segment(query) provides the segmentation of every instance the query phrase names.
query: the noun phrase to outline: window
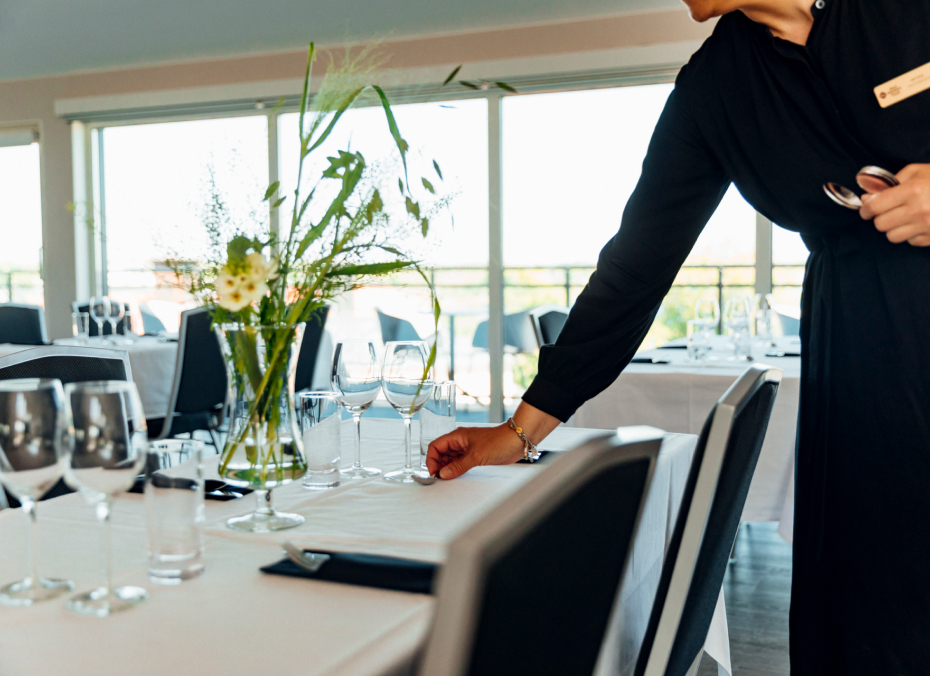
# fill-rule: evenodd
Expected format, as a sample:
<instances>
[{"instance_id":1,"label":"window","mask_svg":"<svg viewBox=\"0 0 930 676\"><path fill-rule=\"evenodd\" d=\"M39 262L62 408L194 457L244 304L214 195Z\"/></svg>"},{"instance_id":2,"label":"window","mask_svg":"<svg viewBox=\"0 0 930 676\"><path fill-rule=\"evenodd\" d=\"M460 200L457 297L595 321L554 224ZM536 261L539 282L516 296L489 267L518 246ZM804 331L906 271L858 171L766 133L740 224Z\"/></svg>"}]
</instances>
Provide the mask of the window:
<instances>
[{"instance_id":1,"label":"window","mask_svg":"<svg viewBox=\"0 0 930 676\"><path fill-rule=\"evenodd\" d=\"M773 227L772 237L773 291L777 312L798 319L800 318L800 308L801 286L803 280L805 267L809 253L799 234L779 227Z\"/></svg>"},{"instance_id":2,"label":"window","mask_svg":"<svg viewBox=\"0 0 930 676\"><path fill-rule=\"evenodd\" d=\"M29 142L34 134L29 130L24 133L0 132L0 230L3 234L3 245L0 249L0 302L13 302L44 305L44 292L41 274L42 239L41 186L39 162L40 161L39 143ZM13 142L17 145L4 145Z\"/></svg>"},{"instance_id":3,"label":"window","mask_svg":"<svg viewBox=\"0 0 930 676\"><path fill-rule=\"evenodd\" d=\"M180 311L191 303L185 292L168 285L172 277L163 264L166 258L179 255L196 261L208 244L203 221L212 193L225 203L232 222L244 228L267 220L267 208L260 202L267 185L267 119L264 115L233 118L112 127L99 131L102 136L103 233L106 268L106 292L115 298L145 307L171 331L177 331Z\"/></svg>"}]
</instances>

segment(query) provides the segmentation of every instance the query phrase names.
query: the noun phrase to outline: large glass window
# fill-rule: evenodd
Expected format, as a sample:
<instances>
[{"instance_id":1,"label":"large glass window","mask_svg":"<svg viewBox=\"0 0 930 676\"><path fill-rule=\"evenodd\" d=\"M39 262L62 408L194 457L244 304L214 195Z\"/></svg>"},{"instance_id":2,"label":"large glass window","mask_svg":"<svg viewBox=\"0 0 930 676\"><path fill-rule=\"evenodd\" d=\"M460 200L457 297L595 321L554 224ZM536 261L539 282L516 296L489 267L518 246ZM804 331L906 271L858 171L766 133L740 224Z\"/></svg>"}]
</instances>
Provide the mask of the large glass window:
<instances>
[{"instance_id":1,"label":"large glass window","mask_svg":"<svg viewBox=\"0 0 930 676\"><path fill-rule=\"evenodd\" d=\"M805 266L809 253L799 234L773 225L772 239L773 289L777 312L796 319L800 319L800 298Z\"/></svg>"},{"instance_id":2,"label":"large glass window","mask_svg":"<svg viewBox=\"0 0 930 676\"><path fill-rule=\"evenodd\" d=\"M0 248L0 302L13 302L44 305L44 293L41 275L42 235L40 156L38 142L27 145L0 147L0 230L3 234L3 244Z\"/></svg>"},{"instance_id":3,"label":"large glass window","mask_svg":"<svg viewBox=\"0 0 930 676\"><path fill-rule=\"evenodd\" d=\"M217 199L223 202L231 227L252 228L267 221L267 207L260 202L268 183L267 122L265 115L233 118L112 127L103 130L102 181L104 204L104 230L108 292L113 297L145 307L171 331L177 330L180 311L191 302L186 293L169 285L172 277L164 265L165 258L176 257L196 260L203 254L208 242L204 223Z\"/></svg>"},{"instance_id":4,"label":"large glass window","mask_svg":"<svg viewBox=\"0 0 930 676\"><path fill-rule=\"evenodd\" d=\"M504 101L503 148L505 312L512 315L547 303L571 306L595 266L600 249L617 232L624 207L636 185L652 133L673 85L654 85L507 97ZM644 344L650 347L682 335L698 296L752 294L755 278L755 212L732 186L697 242ZM526 389L536 371L536 353L521 352L508 356L504 388L508 405Z\"/></svg>"},{"instance_id":5,"label":"large glass window","mask_svg":"<svg viewBox=\"0 0 930 676\"><path fill-rule=\"evenodd\" d=\"M408 240L432 275L444 312L440 321L437 372L441 378L452 374L466 395L459 398L459 417L464 420L487 420L491 388L486 337L482 339L480 325L488 319L488 179L487 102L483 99L396 105L392 107L400 132L410 145L408 160L412 186L423 205L432 201L435 207L429 235L424 241L414 233ZM330 310L327 328L334 341L351 338L365 338L379 342L397 338L386 324L383 330L379 317L392 317L408 322L422 339L435 333L427 289L416 274L403 274L378 285L355 291L338 300ZM403 221L405 210L396 182L402 171L400 158L388 129L383 110L378 106L352 109L343 117L331 138L314 153L317 159L304 165L305 191L317 181L328 157L343 148L362 152L370 168L369 179L379 187L389 211ZM293 194L299 158L298 114L282 114L278 119L280 177L283 194ZM435 177L431 162L439 163L444 180L434 182L438 197L431 198L413 177ZM291 217L289 208L281 214L282 229ZM319 192L320 209L325 209L326 195ZM443 206L437 198L447 198L448 206ZM383 406L376 413L390 413Z\"/></svg>"}]
</instances>

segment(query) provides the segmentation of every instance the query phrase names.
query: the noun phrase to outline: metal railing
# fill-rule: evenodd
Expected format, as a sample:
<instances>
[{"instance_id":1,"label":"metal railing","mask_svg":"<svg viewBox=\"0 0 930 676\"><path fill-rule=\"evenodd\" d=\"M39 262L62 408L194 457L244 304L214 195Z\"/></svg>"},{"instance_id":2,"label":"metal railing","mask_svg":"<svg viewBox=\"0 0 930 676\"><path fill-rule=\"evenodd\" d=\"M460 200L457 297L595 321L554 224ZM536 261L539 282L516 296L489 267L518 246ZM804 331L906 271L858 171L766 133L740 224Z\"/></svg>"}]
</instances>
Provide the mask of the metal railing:
<instances>
[{"instance_id":1,"label":"metal railing","mask_svg":"<svg viewBox=\"0 0 930 676\"><path fill-rule=\"evenodd\" d=\"M42 292L43 288L43 282L39 270L11 269L0 269L0 288L5 294L5 302L15 302L19 301L17 291L20 290L28 290ZM25 282L24 279L29 279L29 282Z\"/></svg>"}]
</instances>

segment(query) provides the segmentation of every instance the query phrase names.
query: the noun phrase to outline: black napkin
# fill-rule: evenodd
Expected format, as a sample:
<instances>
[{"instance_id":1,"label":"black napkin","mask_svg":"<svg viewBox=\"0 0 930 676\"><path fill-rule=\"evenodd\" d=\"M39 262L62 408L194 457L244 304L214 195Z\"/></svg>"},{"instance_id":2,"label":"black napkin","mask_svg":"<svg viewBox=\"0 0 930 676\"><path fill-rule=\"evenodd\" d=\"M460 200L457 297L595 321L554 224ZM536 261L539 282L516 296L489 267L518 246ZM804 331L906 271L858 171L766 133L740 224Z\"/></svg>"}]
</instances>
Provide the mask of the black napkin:
<instances>
[{"instance_id":1,"label":"black napkin","mask_svg":"<svg viewBox=\"0 0 930 676\"><path fill-rule=\"evenodd\" d=\"M253 489L234 487L229 485L222 481L209 479L205 481L205 500L226 501L236 499L252 493ZM132 487L128 492L132 493L143 494L145 481L144 475L136 478Z\"/></svg>"},{"instance_id":2,"label":"black napkin","mask_svg":"<svg viewBox=\"0 0 930 676\"><path fill-rule=\"evenodd\" d=\"M315 552L328 554L331 558L320 567L316 573L312 573L300 567L287 558L259 569L264 573L309 578L318 580L430 595L438 565L431 563L407 559L364 554L324 552Z\"/></svg>"},{"instance_id":3,"label":"black napkin","mask_svg":"<svg viewBox=\"0 0 930 676\"><path fill-rule=\"evenodd\" d=\"M633 357L630 362L631 363L661 364L667 364L671 363L670 360L659 359L655 358L647 357Z\"/></svg>"},{"instance_id":4,"label":"black napkin","mask_svg":"<svg viewBox=\"0 0 930 676\"><path fill-rule=\"evenodd\" d=\"M551 451L541 450L539 456L535 462L539 462L545 459L547 455L551 453ZM518 464L535 464L524 458L517 461Z\"/></svg>"}]
</instances>

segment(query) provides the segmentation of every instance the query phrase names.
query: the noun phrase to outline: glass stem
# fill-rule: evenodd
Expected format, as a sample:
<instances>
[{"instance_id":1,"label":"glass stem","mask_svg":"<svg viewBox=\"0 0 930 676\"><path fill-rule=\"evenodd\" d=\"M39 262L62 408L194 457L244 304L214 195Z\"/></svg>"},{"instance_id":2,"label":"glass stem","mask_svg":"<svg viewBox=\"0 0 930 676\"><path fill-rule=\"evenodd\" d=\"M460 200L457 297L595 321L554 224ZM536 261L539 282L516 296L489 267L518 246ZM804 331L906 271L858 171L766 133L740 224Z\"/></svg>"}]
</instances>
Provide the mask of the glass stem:
<instances>
[{"instance_id":1,"label":"glass stem","mask_svg":"<svg viewBox=\"0 0 930 676\"><path fill-rule=\"evenodd\" d=\"M360 425L361 413L357 414L353 414L354 425L355 429L355 452L353 469L362 469L361 458Z\"/></svg>"},{"instance_id":2,"label":"glass stem","mask_svg":"<svg viewBox=\"0 0 930 676\"><path fill-rule=\"evenodd\" d=\"M27 541L27 561L32 581L33 588L40 586L40 579L38 573L38 550L37 529L36 502L30 499L21 498L21 503L23 511L29 522L29 533Z\"/></svg>"},{"instance_id":3,"label":"glass stem","mask_svg":"<svg viewBox=\"0 0 930 676\"><path fill-rule=\"evenodd\" d=\"M96 508L96 513L97 517L103 524L104 549L105 561L105 582L108 593L112 593L112 544L110 518L111 512L111 508L108 498L97 503Z\"/></svg>"},{"instance_id":4,"label":"glass stem","mask_svg":"<svg viewBox=\"0 0 930 676\"><path fill-rule=\"evenodd\" d=\"M274 511L272 491L268 490L256 489L255 492L257 501L256 514L264 516L271 516Z\"/></svg>"},{"instance_id":5,"label":"glass stem","mask_svg":"<svg viewBox=\"0 0 930 676\"><path fill-rule=\"evenodd\" d=\"M412 445L411 422L411 417L408 415L403 417L405 429L406 459L405 469L409 472L413 472L412 457Z\"/></svg>"}]
</instances>

